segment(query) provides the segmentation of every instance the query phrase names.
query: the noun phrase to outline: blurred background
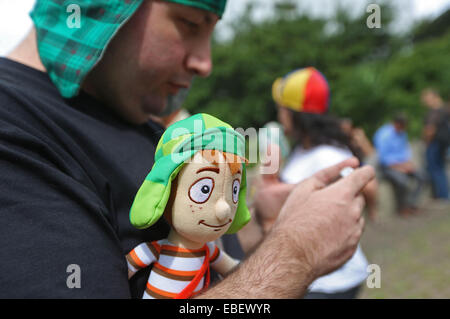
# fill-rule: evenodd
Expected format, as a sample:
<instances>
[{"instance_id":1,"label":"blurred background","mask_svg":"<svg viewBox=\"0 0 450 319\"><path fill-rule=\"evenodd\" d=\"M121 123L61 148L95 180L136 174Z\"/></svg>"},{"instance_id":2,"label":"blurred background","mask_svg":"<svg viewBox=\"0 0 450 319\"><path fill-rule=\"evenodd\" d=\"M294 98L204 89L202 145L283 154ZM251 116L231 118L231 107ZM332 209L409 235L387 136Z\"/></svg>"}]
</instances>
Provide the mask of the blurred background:
<instances>
[{"instance_id":1,"label":"blurred background","mask_svg":"<svg viewBox=\"0 0 450 319\"><path fill-rule=\"evenodd\" d=\"M219 23L213 39L213 74L207 79L196 79L184 106L190 113L205 112L218 117L236 127L261 127L277 118L276 108L272 99L271 88L274 80L292 70L313 65L327 77L331 91L331 113L337 116L351 119L354 126L362 128L370 140L377 129L400 111L408 116L408 133L413 146L414 160L418 167L423 167L424 146L421 137L426 110L421 103L421 90L431 87L439 92L444 101L450 100L450 0L400 0L384 1L346 0L229 0L226 14ZM421 207L426 213L406 219L398 218L394 212L394 200L390 186L381 179L378 198L379 216L376 222L368 223L361 243L370 263L381 265L381 288L364 288L361 298L450 298L450 207L430 201L429 188L422 194ZM28 14L35 0L0 0L0 56L6 55L23 37L32 25ZM380 5L381 28L367 27L367 20L371 13L366 10L370 2Z\"/></svg>"}]
</instances>

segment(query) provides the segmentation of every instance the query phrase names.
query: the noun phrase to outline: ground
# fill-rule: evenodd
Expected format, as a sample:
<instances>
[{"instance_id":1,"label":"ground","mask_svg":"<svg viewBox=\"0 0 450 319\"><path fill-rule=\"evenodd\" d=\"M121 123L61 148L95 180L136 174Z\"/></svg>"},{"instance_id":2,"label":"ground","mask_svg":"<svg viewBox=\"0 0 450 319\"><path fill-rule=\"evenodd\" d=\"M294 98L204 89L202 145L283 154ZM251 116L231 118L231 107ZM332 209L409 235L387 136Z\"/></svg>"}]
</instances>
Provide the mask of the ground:
<instances>
[{"instance_id":1,"label":"ground","mask_svg":"<svg viewBox=\"0 0 450 319\"><path fill-rule=\"evenodd\" d=\"M377 223L368 223L361 241L362 248L367 257L369 263L379 265L381 270L381 288L374 288L370 289L365 285L360 297L365 298L450 298L450 205L436 204L427 199L422 205L423 214L406 219L399 218L392 209L387 209L387 202L391 200L386 198L385 203L381 203L380 215ZM388 198L389 185L381 184L381 197Z\"/></svg>"},{"instance_id":2,"label":"ground","mask_svg":"<svg viewBox=\"0 0 450 319\"><path fill-rule=\"evenodd\" d=\"M429 187L425 191L421 200L421 207L423 214L406 219L400 218L395 214L391 189L387 182L381 182L379 192L379 218L377 223L368 223L361 241L362 248L370 264L376 264L380 266L381 272L381 288L374 288L370 289L365 285L359 298L450 298L450 205L433 201L430 198ZM414 149L416 162L421 165L420 156L421 147Z\"/></svg>"}]
</instances>

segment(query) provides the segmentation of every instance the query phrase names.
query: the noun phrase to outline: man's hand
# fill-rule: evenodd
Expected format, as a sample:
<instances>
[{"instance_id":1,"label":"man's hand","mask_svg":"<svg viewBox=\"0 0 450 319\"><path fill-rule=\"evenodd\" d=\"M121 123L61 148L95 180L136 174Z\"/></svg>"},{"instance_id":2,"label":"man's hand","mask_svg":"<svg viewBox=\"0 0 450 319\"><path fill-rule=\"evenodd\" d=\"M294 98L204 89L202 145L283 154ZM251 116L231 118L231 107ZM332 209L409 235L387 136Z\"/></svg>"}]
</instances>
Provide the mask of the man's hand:
<instances>
[{"instance_id":1,"label":"man's hand","mask_svg":"<svg viewBox=\"0 0 450 319\"><path fill-rule=\"evenodd\" d=\"M319 172L312 177L301 183L292 191L282 209L273 230L273 234L288 234L289 241L287 245L304 257L313 271L315 277L326 274L338 268L352 256L356 249L364 227L364 220L361 214L365 203L361 191L375 176L374 169L368 166L356 169L348 176L333 183L339 176L339 172L345 167L349 166L355 168L359 165L357 159L353 158Z\"/></svg>"},{"instance_id":2,"label":"man's hand","mask_svg":"<svg viewBox=\"0 0 450 319\"><path fill-rule=\"evenodd\" d=\"M403 173L405 174L409 174L415 172L416 169L415 168L413 163L409 161L407 162L391 165L390 168Z\"/></svg>"},{"instance_id":3,"label":"man's hand","mask_svg":"<svg viewBox=\"0 0 450 319\"><path fill-rule=\"evenodd\" d=\"M233 272L221 282L198 297L203 298L298 298L304 295L313 280L338 268L352 256L357 247L364 225L364 220L361 216L364 200L360 193L364 186L375 177L374 169L370 167L358 168L348 176L336 182L342 169L349 166L355 169L359 165L358 160L353 158L321 171L296 186L287 198L276 221L271 230L252 255L248 258Z\"/></svg>"}]
</instances>

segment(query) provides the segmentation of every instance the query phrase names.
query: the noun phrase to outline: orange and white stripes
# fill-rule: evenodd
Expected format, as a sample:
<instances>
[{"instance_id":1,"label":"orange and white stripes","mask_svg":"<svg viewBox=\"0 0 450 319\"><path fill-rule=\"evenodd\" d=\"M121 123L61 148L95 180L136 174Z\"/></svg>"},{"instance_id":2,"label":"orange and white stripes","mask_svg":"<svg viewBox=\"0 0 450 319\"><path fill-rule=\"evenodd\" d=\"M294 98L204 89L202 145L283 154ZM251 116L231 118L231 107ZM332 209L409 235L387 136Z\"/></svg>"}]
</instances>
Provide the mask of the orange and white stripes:
<instances>
[{"instance_id":1,"label":"orange and white stripes","mask_svg":"<svg viewBox=\"0 0 450 319\"><path fill-rule=\"evenodd\" d=\"M200 269L204 261L206 252L206 245L202 248L193 250L178 247L169 243L167 238L156 242L144 243L139 245L129 253L126 257L129 269L134 272L151 264L153 264L144 294L142 298L173 298L185 288L189 284ZM219 261L221 256L219 248L213 242L207 243L210 256L210 266ZM202 289L204 285L204 278L202 278L197 286L194 290L194 294Z\"/></svg>"}]
</instances>

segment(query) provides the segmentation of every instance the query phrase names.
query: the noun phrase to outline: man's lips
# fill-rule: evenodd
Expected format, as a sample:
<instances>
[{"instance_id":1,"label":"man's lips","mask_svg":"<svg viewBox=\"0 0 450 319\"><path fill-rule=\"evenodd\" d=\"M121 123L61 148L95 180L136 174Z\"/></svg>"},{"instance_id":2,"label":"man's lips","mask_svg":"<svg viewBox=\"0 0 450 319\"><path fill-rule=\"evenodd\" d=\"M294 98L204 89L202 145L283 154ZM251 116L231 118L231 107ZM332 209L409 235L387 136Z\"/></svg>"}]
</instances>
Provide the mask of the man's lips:
<instances>
[{"instance_id":1,"label":"man's lips","mask_svg":"<svg viewBox=\"0 0 450 319\"><path fill-rule=\"evenodd\" d=\"M206 223L205 222L204 220L200 220L198 223L198 224L202 224L208 227L215 228L219 228L223 227L232 222L232 219L228 219L230 220L224 224L220 225L210 225Z\"/></svg>"},{"instance_id":2,"label":"man's lips","mask_svg":"<svg viewBox=\"0 0 450 319\"><path fill-rule=\"evenodd\" d=\"M177 94L180 89L187 89L190 87L190 83L178 82L168 82L169 92L172 94Z\"/></svg>"}]
</instances>

